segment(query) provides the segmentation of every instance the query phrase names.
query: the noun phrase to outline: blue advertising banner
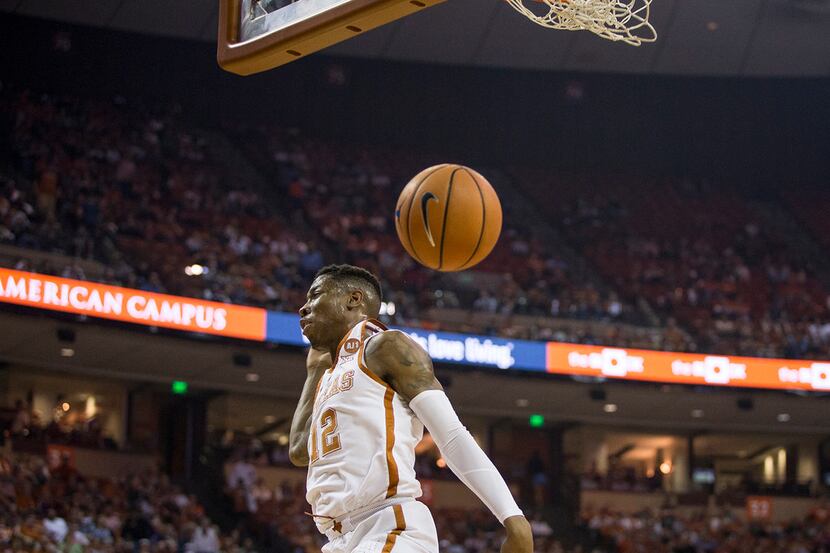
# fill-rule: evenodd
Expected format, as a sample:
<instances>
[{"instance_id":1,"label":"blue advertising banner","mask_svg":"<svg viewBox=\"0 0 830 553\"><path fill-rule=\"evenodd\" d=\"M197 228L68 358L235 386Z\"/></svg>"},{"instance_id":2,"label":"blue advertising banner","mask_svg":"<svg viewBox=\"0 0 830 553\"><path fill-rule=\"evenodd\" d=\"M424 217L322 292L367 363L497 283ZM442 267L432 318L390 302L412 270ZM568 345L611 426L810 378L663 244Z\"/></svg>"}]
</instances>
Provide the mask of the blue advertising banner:
<instances>
[{"instance_id":1,"label":"blue advertising banner","mask_svg":"<svg viewBox=\"0 0 830 553\"><path fill-rule=\"evenodd\" d=\"M546 372L546 344L542 342L535 342L523 340L514 340L492 337L431 331L411 328L400 328L426 349L434 361L440 361L489 367L501 369L519 369Z\"/></svg>"},{"instance_id":2,"label":"blue advertising banner","mask_svg":"<svg viewBox=\"0 0 830 553\"><path fill-rule=\"evenodd\" d=\"M299 324L299 315L292 313L267 311L265 341L287 345L306 346L310 344L302 333Z\"/></svg>"},{"instance_id":3,"label":"blue advertising banner","mask_svg":"<svg viewBox=\"0 0 830 553\"><path fill-rule=\"evenodd\" d=\"M433 331L405 327L398 329L405 332L423 347L435 361L465 364L504 369L517 369L532 370L546 372L546 343L538 342ZM280 344L301 346L309 344L300 331L299 316L291 313L267 312L266 341Z\"/></svg>"}]
</instances>

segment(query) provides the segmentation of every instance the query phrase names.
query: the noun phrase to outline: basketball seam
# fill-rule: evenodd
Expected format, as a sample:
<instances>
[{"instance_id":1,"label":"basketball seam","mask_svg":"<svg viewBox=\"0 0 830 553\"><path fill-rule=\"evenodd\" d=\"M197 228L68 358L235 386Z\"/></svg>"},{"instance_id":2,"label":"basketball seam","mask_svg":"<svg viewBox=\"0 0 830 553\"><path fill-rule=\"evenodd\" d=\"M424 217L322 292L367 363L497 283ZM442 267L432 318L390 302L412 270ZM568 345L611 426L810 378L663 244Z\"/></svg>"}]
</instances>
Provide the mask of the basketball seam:
<instances>
[{"instance_id":1,"label":"basketball seam","mask_svg":"<svg viewBox=\"0 0 830 553\"><path fill-rule=\"evenodd\" d=\"M406 219L404 219L403 214L404 208L409 201L409 198L405 198L401 203L401 207L398 213L398 222L401 226L400 236L404 249L408 252L415 251L412 246L412 241L409 236L409 212L406 213ZM412 204L410 203L410 209L412 209ZM409 243L409 247L405 246Z\"/></svg>"},{"instance_id":2,"label":"basketball seam","mask_svg":"<svg viewBox=\"0 0 830 553\"><path fill-rule=\"evenodd\" d=\"M450 203L451 194L454 182L455 175L462 169L458 168L452 172L448 186L441 232L441 242L439 252L439 262L437 270L441 270L443 265L443 256L444 244L447 233L447 229L446 225Z\"/></svg>"},{"instance_id":3,"label":"basketball seam","mask_svg":"<svg viewBox=\"0 0 830 553\"><path fill-rule=\"evenodd\" d=\"M460 265L459 270L463 270L466 266L475 256L481 244L486 227L486 205L481 188L474 174L470 171L466 171L472 179L477 188L480 196L482 208L482 218L480 234L476 245L472 253L465 262Z\"/></svg>"},{"instance_id":4,"label":"basketball seam","mask_svg":"<svg viewBox=\"0 0 830 553\"><path fill-rule=\"evenodd\" d=\"M431 176L442 168L446 166L446 163L438 166L432 171L423 177L414 190L409 199L409 205L407 209L406 228L407 239L412 249L412 253L418 262L426 266L426 263L423 262L417 252L415 244L411 239L410 225L412 210L412 205L422 184Z\"/></svg>"}]
</instances>

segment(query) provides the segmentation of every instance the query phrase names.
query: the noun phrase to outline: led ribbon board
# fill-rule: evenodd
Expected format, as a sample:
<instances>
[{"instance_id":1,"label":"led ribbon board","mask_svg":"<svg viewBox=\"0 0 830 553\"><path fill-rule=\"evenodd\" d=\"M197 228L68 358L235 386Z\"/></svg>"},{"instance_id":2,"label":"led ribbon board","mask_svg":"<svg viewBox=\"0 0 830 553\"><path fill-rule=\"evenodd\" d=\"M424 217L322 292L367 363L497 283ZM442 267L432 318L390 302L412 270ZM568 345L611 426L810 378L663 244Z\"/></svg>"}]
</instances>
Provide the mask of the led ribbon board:
<instances>
[{"instance_id":1,"label":"led ribbon board","mask_svg":"<svg viewBox=\"0 0 830 553\"><path fill-rule=\"evenodd\" d=\"M0 268L0 301L31 307L144 325L244 339L261 341L265 338L266 310L144 291Z\"/></svg>"},{"instance_id":2,"label":"led ribbon board","mask_svg":"<svg viewBox=\"0 0 830 553\"><path fill-rule=\"evenodd\" d=\"M774 389L790 389L820 391L830 391L830 362L818 361L762 358L680 353L549 342L547 346L547 372L557 374L578 375L664 383Z\"/></svg>"},{"instance_id":3,"label":"led ribbon board","mask_svg":"<svg viewBox=\"0 0 830 553\"><path fill-rule=\"evenodd\" d=\"M504 370L515 369L565 375L678 384L813 391L830 391L830 361L795 360L681 353L550 342L542 342L443 332L403 327L403 331L428 352L434 361L478 366ZM299 328L299 316L293 313L269 312L263 309L200 300L0 268L0 302L151 326L303 347L309 345Z\"/></svg>"}]
</instances>

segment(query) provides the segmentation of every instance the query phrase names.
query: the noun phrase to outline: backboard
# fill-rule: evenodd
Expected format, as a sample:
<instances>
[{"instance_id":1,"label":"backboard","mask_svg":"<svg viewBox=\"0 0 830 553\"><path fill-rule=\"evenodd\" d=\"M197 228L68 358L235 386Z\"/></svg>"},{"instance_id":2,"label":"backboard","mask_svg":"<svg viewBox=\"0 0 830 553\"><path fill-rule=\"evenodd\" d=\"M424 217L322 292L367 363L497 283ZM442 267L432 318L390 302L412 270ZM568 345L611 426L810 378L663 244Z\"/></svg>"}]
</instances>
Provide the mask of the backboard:
<instances>
[{"instance_id":1,"label":"backboard","mask_svg":"<svg viewBox=\"0 0 830 553\"><path fill-rule=\"evenodd\" d=\"M240 75L248 75L274 68L370 30L440 3L445 0L220 0L217 57L220 67Z\"/></svg>"}]
</instances>

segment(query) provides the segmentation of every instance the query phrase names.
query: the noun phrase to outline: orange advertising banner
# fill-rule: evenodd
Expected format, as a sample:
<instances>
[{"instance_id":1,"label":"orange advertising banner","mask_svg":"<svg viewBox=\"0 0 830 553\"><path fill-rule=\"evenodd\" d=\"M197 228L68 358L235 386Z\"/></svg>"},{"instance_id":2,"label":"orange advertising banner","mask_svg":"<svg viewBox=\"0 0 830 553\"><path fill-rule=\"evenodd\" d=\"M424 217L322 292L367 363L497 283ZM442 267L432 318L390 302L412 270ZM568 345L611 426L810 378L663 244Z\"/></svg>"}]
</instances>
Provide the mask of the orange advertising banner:
<instances>
[{"instance_id":1,"label":"orange advertising banner","mask_svg":"<svg viewBox=\"0 0 830 553\"><path fill-rule=\"evenodd\" d=\"M237 338L261 341L265 340L266 313L264 309L226 304L144 291L0 268L0 301L37 308L53 310L132 323Z\"/></svg>"},{"instance_id":2,"label":"orange advertising banner","mask_svg":"<svg viewBox=\"0 0 830 553\"><path fill-rule=\"evenodd\" d=\"M682 384L823 391L830 390L830 362L817 362L806 360L792 360L680 353L549 342L546 349L546 365L548 373L614 378L618 379Z\"/></svg>"}]
</instances>

